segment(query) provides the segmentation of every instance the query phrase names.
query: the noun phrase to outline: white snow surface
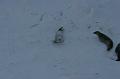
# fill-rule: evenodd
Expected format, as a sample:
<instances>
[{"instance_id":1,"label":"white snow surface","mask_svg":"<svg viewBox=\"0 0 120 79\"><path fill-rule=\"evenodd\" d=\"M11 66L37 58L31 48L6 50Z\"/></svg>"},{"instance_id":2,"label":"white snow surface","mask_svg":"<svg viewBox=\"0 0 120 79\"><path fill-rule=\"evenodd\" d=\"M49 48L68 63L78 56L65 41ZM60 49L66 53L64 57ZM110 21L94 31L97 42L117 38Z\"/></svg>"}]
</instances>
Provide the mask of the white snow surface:
<instances>
[{"instance_id":1,"label":"white snow surface","mask_svg":"<svg viewBox=\"0 0 120 79\"><path fill-rule=\"evenodd\" d=\"M0 79L119 79L120 75L120 62L115 61L116 59L116 55L114 51L116 46L120 41L120 8L120 0L0 0ZM98 40L97 36L92 33L97 30L99 30L107 35L113 40L114 44L114 48L110 51L106 51L106 46ZM60 45L53 44L55 33L62 25L65 29L64 36L64 43Z\"/></svg>"}]
</instances>

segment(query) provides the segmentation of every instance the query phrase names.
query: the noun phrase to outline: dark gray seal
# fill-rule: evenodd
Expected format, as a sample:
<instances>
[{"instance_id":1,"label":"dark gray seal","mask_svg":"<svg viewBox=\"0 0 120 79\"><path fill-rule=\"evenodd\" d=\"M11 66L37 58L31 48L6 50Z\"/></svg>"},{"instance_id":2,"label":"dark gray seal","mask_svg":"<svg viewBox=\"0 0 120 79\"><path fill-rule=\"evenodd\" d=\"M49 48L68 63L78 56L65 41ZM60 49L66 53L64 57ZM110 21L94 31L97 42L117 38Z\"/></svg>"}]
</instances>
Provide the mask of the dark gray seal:
<instances>
[{"instance_id":1,"label":"dark gray seal","mask_svg":"<svg viewBox=\"0 0 120 79\"><path fill-rule=\"evenodd\" d=\"M95 31L94 34L96 34L101 42L105 44L107 47L107 51L110 51L113 47L113 41L106 35L98 31Z\"/></svg>"},{"instance_id":2,"label":"dark gray seal","mask_svg":"<svg viewBox=\"0 0 120 79\"><path fill-rule=\"evenodd\" d=\"M117 56L117 60L115 61L120 61L120 43L116 46L115 51L115 52Z\"/></svg>"}]
</instances>

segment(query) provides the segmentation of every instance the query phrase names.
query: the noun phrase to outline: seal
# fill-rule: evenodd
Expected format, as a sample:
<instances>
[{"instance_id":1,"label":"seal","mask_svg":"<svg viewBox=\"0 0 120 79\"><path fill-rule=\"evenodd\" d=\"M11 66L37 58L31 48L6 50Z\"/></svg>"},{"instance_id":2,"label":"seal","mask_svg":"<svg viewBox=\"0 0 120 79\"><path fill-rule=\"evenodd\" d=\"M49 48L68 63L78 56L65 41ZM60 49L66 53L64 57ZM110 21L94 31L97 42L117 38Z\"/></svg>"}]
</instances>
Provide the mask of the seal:
<instances>
[{"instance_id":1,"label":"seal","mask_svg":"<svg viewBox=\"0 0 120 79\"><path fill-rule=\"evenodd\" d=\"M115 52L117 56L117 60L115 61L120 61L120 43L116 46L115 51Z\"/></svg>"},{"instance_id":2,"label":"seal","mask_svg":"<svg viewBox=\"0 0 120 79\"><path fill-rule=\"evenodd\" d=\"M62 27L60 27L57 31L55 35L55 38L53 42L56 43L63 43L64 41L64 36L63 31L64 33L64 28Z\"/></svg>"},{"instance_id":3,"label":"seal","mask_svg":"<svg viewBox=\"0 0 120 79\"><path fill-rule=\"evenodd\" d=\"M99 31L92 32L98 36L99 40L107 46L107 51L110 51L113 47L113 41L110 39L112 38L110 38L106 35L100 32L100 31Z\"/></svg>"}]
</instances>

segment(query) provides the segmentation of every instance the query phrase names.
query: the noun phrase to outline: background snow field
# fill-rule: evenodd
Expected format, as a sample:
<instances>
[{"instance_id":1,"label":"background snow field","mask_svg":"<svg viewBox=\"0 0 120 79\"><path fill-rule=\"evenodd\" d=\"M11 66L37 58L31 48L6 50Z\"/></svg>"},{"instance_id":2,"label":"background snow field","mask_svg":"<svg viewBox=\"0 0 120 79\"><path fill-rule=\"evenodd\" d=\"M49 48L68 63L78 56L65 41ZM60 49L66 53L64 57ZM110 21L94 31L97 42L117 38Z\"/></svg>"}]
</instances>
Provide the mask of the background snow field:
<instances>
[{"instance_id":1,"label":"background snow field","mask_svg":"<svg viewBox=\"0 0 120 79\"><path fill-rule=\"evenodd\" d=\"M120 41L120 8L120 0L0 0L0 79L119 79L120 75L120 62L114 61L116 60L116 56L114 51L116 46ZM98 30L110 37L114 43L114 48L110 52L106 51L106 46L98 40L97 36L92 33L97 30ZM60 45L54 44L53 42L56 32L62 25L65 29L64 34L64 43Z\"/></svg>"}]
</instances>

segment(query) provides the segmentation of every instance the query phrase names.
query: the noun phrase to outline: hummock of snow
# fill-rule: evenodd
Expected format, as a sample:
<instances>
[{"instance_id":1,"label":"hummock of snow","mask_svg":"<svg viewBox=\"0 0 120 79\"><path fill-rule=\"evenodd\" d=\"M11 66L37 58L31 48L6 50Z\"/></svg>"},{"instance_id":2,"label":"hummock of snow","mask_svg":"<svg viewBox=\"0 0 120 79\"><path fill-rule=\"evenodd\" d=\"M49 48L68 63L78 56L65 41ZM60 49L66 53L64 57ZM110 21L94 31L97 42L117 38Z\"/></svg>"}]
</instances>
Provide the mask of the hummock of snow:
<instances>
[{"instance_id":1,"label":"hummock of snow","mask_svg":"<svg viewBox=\"0 0 120 79\"><path fill-rule=\"evenodd\" d=\"M117 58L114 51L116 46L120 41L120 13L120 0L0 0L0 79L119 79L120 67L120 62L114 61ZM114 42L114 48L110 52L106 51L106 47L103 43L99 42L97 36L92 33L97 30L98 30L104 33L110 37ZM64 34L65 38L65 42L61 45L53 44L53 42L56 30L63 25L65 30Z\"/></svg>"}]
</instances>

